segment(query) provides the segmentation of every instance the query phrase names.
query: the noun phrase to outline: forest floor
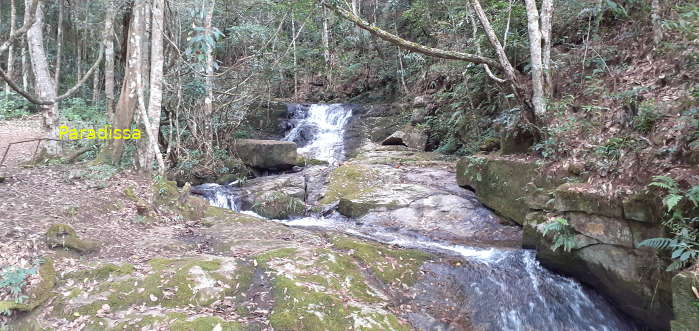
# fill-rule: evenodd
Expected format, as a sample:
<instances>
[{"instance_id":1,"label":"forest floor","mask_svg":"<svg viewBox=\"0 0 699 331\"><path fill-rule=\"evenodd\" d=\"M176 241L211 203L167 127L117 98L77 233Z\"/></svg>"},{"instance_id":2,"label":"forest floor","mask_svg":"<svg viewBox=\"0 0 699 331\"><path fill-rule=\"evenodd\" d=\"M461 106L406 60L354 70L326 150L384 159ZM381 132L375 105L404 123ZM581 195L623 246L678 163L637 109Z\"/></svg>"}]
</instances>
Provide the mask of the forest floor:
<instances>
[{"instance_id":1,"label":"forest floor","mask_svg":"<svg viewBox=\"0 0 699 331\"><path fill-rule=\"evenodd\" d=\"M12 146L4 165L0 170L0 175L7 178L0 185L0 269L9 266L30 267L40 257L53 259L57 271L64 273L86 268L100 262L142 264L155 256L162 257L196 255L194 251L164 252L161 248L164 242L181 234L188 225L183 221L169 220L165 227L162 218L147 224L137 215L135 202L123 193L129 188L139 197L149 197L151 193L151 180L129 171L116 172L111 168L86 164L51 164L28 166L36 148L36 143L25 143ZM49 249L45 243L46 230L53 224L68 224L74 228L80 238L97 241L101 247L100 251L85 257L66 251ZM41 137L40 119L35 118L0 122L0 153L4 153L9 143ZM0 293L0 300L6 299L7 293ZM33 276L28 282L37 281L38 276Z\"/></svg>"}]
</instances>

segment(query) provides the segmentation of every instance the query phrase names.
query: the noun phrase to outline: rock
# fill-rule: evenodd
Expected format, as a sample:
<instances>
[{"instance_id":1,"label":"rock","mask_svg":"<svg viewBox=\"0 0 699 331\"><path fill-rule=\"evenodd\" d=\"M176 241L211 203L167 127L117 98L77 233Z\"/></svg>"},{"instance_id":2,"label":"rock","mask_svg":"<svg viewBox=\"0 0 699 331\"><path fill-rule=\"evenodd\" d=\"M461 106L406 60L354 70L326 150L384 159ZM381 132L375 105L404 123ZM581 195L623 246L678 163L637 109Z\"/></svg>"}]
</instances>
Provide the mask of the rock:
<instances>
[{"instance_id":1,"label":"rock","mask_svg":"<svg viewBox=\"0 0 699 331\"><path fill-rule=\"evenodd\" d=\"M424 107L418 107L420 108L415 108L412 110L411 119L411 124L414 125L424 123L429 113L429 111Z\"/></svg>"},{"instance_id":2,"label":"rock","mask_svg":"<svg viewBox=\"0 0 699 331\"><path fill-rule=\"evenodd\" d=\"M383 140L382 145L404 145L410 148L416 149L421 151L425 150L427 142L427 136L422 128L414 127L409 125L404 127L387 138Z\"/></svg>"},{"instance_id":3,"label":"rock","mask_svg":"<svg viewBox=\"0 0 699 331\"><path fill-rule=\"evenodd\" d=\"M431 97L429 96L418 96L416 97L415 97L412 103L413 106L418 107L425 107L430 101Z\"/></svg>"},{"instance_id":4,"label":"rock","mask_svg":"<svg viewBox=\"0 0 699 331\"><path fill-rule=\"evenodd\" d=\"M0 175L0 183L4 183L6 179L6 177L2 175Z\"/></svg>"},{"instance_id":5,"label":"rock","mask_svg":"<svg viewBox=\"0 0 699 331\"><path fill-rule=\"evenodd\" d=\"M297 156L297 146L294 142L267 140L240 139L242 140L236 140L233 144L232 151L248 166L265 169L288 169L296 164Z\"/></svg>"},{"instance_id":6,"label":"rock","mask_svg":"<svg viewBox=\"0 0 699 331\"><path fill-rule=\"evenodd\" d=\"M530 148L534 145L536 139L535 135L530 130L516 126L513 128L508 128L502 136L501 138L500 149L502 155L519 154L525 154L530 152Z\"/></svg>"},{"instance_id":7,"label":"rock","mask_svg":"<svg viewBox=\"0 0 699 331\"><path fill-rule=\"evenodd\" d=\"M634 242L632 232L628 224L623 220L585 213L575 212L569 212L564 214L571 226L580 233L606 244L617 245L632 248L634 247Z\"/></svg>"},{"instance_id":8,"label":"rock","mask_svg":"<svg viewBox=\"0 0 699 331\"><path fill-rule=\"evenodd\" d=\"M35 309L53 296L52 291L56 284L57 279L53 261L49 258L45 258L38 268L38 273L41 279L35 286L30 287L30 291L27 298L21 303L14 301L0 301L0 312L15 310L26 312L29 312Z\"/></svg>"},{"instance_id":9,"label":"rock","mask_svg":"<svg viewBox=\"0 0 699 331\"><path fill-rule=\"evenodd\" d=\"M598 192L588 184L576 184L568 183L560 186L555 190L555 197L554 208L560 212L575 211L584 212L590 214L600 215L610 217L623 218L623 211L620 201L614 197L610 197Z\"/></svg>"},{"instance_id":10,"label":"rock","mask_svg":"<svg viewBox=\"0 0 699 331\"><path fill-rule=\"evenodd\" d=\"M562 180L541 175L542 167L534 162L524 160L505 158L489 155L487 156L472 156L462 158L457 164L456 176L458 185L472 189L481 202L494 210L499 214L508 218L519 224L523 224L529 207L524 199L529 193L527 189L533 187L549 190L561 184ZM527 184L531 182L533 186Z\"/></svg>"},{"instance_id":11,"label":"rock","mask_svg":"<svg viewBox=\"0 0 699 331\"><path fill-rule=\"evenodd\" d=\"M54 248L61 247L74 250L80 253L91 253L99 250L99 243L92 241L80 239L75 231L71 226L64 224L53 224L48 228L46 235L46 241L49 248Z\"/></svg>"},{"instance_id":12,"label":"rock","mask_svg":"<svg viewBox=\"0 0 699 331\"><path fill-rule=\"evenodd\" d=\"M281 192L268 192L259 196L255 205L253 205L252 210L261 216L272 219L287 219L292 217L303 216L306 210L306 206L302 200Z\"/></svg>"},{"instance_id":13,"label":"rock","mask_svg":"<svg viewBox=\"0 0 699 331\"><path fill-rule=\"evenodd\" d=\"M262 197L272 193L281 193L305 202L306 194L306 183L304 173L287 174L259 177L245 182L240 188L240 196L243 209L250 209L255 205L260 203L263 199Z\"/></svg>"},{"instance_id":14,"label":"rock","mask_svg":"<svg viewBox=\"0 0 699 331\"><path fill-rule=\"evenodd\" d=\"M647 191L643 191L632 194L624 199L623 199L622 204L624 217L628 219L646 223L661 223L663 216L663 208L661 199Z\"/></svg>"},{"instance_id":15,"label":"rock","mask_svg":"<svg viewBox=\"0 0 699 331\"><path fill-rule=\"evenodd\" d=\"M671 322L672 331L694 331L699 325L699 307L696 306L699 301L699 270L696 265L676 275L672 279L672 296L673 310L675 318Z\"/></svg>"}]
</instances>

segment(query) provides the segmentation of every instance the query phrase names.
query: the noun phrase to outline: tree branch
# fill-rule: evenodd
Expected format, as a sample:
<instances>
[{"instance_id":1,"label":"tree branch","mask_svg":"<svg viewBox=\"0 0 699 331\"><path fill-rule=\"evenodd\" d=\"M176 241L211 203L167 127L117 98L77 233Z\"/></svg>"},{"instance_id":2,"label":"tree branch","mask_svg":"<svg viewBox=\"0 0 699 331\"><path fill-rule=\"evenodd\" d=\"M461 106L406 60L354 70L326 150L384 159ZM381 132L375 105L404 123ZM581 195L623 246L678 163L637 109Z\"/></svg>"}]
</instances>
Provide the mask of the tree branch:
<instances>
[{"instance_id":1,"label":"tree branch","mask_svg":"<svg viewBox=\"0 0 699 331\"><path fill-rule=\"evenodd\" d=\"M484 64L499 69L503 69L502 65L497 61L493 59L480 56L474 54L464 53L428 47L409 41L398 36L385 31L347 10L343 9L328 1L322 0L321 4L329 8L341 17L354 23L361 28L367 31L373 35L398 46L405 49L419 53L439 58L465 61L477 64Z\"/></svg>"},{"instance_id":2,"label":"tree branch","mask_svg":"<svg viewBox=\"0 0 699 331\"><path fill-rule=\"evenodd\" d=\"M24 23L22 27L12 33L9 37L0 47L0 54L4 53L8 49L10 45L15 39L21 35L25 34L34 24L36 20L36 9L38 5L38 0L33 0L29 9L29 11L31 14L28 21Z\"/></svg>"}]
</instances>

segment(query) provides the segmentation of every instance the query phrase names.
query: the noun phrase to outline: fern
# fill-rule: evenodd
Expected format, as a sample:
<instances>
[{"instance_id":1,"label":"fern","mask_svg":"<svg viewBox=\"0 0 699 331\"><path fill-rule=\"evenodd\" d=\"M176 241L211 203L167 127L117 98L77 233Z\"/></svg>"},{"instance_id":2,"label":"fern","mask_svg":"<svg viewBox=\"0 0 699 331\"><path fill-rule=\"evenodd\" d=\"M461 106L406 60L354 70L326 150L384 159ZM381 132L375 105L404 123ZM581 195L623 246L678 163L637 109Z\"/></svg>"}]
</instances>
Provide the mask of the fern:
<instances>
[{"instance_id":1,"label":"fern","mask_svg":"<svg viewBox=\"0 0 699 331\"><path fill-rule=\"evenodd\" d=\"M562 247L565 252L571 252L577 246L577 242L575 238L575 234L571 227L566 219L559 217L543 225L542 232L545 237L549 233L554 233L553 243L551 247L552 250L555 251Z\"/></svg>"},{"instance_id":2,"label":"fern","mask_svg":"<svg viewBox=\"0 0 699 331\"><path fill-rule=\"evenodd\" d=\"M680 269L691 263L699 258L699 243L697 239L699 236L699 230L696 229L695 223L699 222L699 218L696 217L692 218L684 216L693 209L696 209L699 205L699 186L694 186L685 191L679 185L675 179L667 176L653 176L653 182L648 185L650 187L657 187L667 192L662 200L666 210L666 219L663 224L672 236L672 238L653 238L645 240L639 243L639 247L650 247L660 250L668 250L671 252L670 256L673 261L667 268L668 271L675 271ZM691 203L681 203L685 199Z\"/></svg>"}]
</instances>

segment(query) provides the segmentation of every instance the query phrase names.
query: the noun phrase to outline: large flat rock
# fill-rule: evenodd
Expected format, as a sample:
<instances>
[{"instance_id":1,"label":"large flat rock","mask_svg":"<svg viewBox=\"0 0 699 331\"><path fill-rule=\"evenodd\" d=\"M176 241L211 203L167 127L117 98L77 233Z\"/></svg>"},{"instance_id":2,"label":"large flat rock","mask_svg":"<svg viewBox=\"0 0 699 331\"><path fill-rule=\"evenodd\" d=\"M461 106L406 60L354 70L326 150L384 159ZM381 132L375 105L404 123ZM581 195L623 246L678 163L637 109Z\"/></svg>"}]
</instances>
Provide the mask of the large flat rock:
<instances>
[{"instance_id":1,"label":"large flat rock","mask_svg":"<svg viewBox=\"0 0 699 331\"><path fill-rule=\"evenodd\" d=\"M296 143L284 141L265 140L241 139L235 141L232 148L232 152L236 154L245 164L252 167L266 169L287 169L294 166L298 156Z\"/></svg>"}]
</instances>

